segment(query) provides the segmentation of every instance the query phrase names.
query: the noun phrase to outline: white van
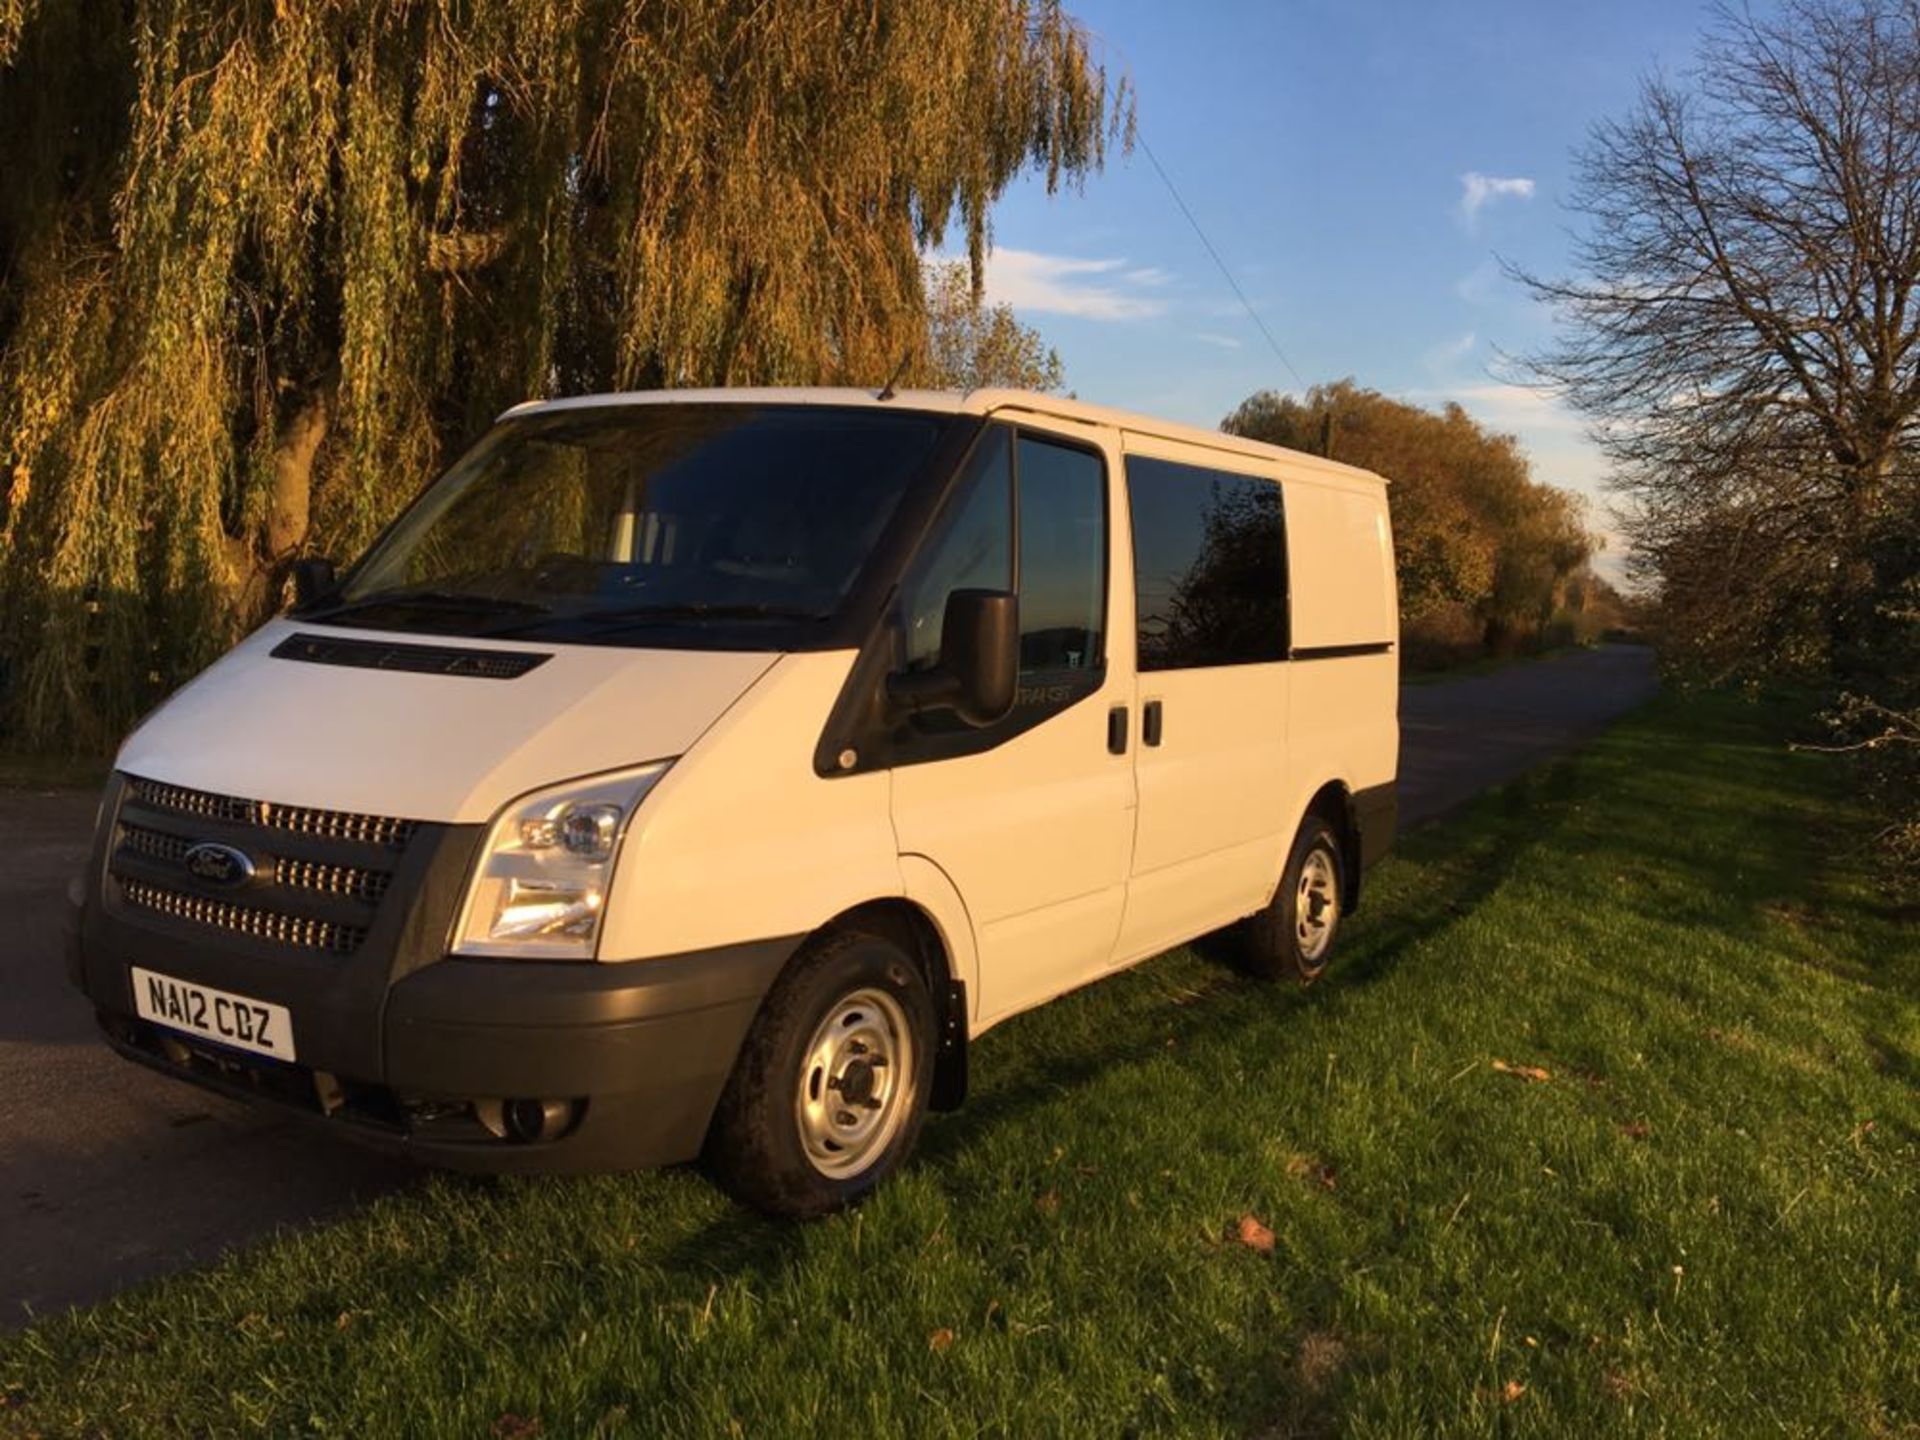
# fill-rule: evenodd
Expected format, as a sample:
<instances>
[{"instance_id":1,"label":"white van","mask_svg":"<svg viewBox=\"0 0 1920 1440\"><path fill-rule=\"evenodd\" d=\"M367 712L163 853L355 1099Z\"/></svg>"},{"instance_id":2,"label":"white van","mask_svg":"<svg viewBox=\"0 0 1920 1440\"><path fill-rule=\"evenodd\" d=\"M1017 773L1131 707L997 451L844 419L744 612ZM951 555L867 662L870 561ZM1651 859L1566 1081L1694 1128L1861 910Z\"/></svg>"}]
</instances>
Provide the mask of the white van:
<instances>
[{"instance_id":1,"label":"white van","mask_svg":"<svg viewBox=\"0 0 1920 1440\"><path fill-rule=\"evenodd\" d=\"M814 1214L858 1198L901 1163L928 1112L961 1102L970 1042L1001 1019L1226 925L1257 973L1314 979L1395 824L1397 610L1385 486L1375 475L1257 443L1038 394L718 389L586 397L516 407L342 575L307 561L294 604L149 716L120 750L76 912L70 965L116 1050L222 1093L276 1103L441 1166L505 1170L618 1169L705 1157L735 1195L772 1213Z\"/></svg>"}]
</instances>

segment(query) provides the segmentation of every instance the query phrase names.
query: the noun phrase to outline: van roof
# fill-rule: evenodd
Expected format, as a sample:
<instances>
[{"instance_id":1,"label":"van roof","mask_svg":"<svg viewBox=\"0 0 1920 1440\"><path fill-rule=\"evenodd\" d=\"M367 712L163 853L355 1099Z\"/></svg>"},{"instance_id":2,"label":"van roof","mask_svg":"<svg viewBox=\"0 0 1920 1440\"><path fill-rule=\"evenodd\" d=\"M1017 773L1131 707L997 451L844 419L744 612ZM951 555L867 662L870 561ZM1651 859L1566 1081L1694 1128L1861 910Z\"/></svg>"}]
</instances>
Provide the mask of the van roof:
<instances>
[{"instance_id":1,"label":"van roof","mask_svg":"<svg viewBox=\"0 0 1920 1440\"><path fill-rule=\"evenodd\" d=\"M874 391L862 388L806 387L739 387L654 390L582 395L551 400L522 402L502 414L501 418L538 412L617 405L735 403L869 407L983 415L1029 414L1110 426L1122 430L1271 461L1277 460L1327 476L1384 485L1384 478L1367 470L1260 441L1049 394L1005 388L980 388L967 391L899 390L888 400L880 400Z\"/></svg>"}]
</instances>

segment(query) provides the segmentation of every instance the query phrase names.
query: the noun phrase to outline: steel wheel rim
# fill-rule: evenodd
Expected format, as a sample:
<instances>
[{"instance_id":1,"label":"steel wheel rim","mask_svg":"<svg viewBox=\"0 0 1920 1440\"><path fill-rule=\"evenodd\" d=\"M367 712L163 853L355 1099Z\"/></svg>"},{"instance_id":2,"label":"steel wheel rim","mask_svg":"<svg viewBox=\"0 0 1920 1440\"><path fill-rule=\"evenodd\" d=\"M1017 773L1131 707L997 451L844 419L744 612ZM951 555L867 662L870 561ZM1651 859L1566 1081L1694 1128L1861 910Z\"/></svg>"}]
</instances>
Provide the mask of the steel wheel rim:
<instances>
[{"instance_id":1,"label":"steel wheel rim","mask_svg":"<svg viewBox=\"0 0 1920 1440\"><path fill-rule=\"evenodd\" d=\"M1338 919L1338 893L1337 876L1332 858L1324 848L1317 847L1309 852L1302 865L1296 896L1295 911L1296 942L1301 958L1310 963L1320 960L1330 946Z\"/></svg>"},{"instance_id":2,"label":"steel wheel rim","mask_svg":"<svg viewBox=\"0 0 1920 1440\"><path fill-rule=\"evenodd\" d=\"M836 1000L816 1029L803 1054L795 1099L796 1121L808 1161L823 1175L836 1179L850 1178L868 1169L893 1141L905 1119L915 1086L913 1040L904 1009L890 994L866 987Z\"/></svg>"}]
</instances>

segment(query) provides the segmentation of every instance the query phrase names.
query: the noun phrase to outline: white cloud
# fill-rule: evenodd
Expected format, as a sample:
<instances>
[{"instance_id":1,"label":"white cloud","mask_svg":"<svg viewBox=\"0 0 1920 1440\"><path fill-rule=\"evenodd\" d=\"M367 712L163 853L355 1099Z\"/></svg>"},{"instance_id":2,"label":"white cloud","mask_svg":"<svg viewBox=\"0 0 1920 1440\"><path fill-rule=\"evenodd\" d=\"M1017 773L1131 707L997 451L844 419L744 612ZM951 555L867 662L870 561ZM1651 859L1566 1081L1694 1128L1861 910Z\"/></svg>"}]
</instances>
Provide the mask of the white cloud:
<instances>
[{"instance_id":1,"label":"white cloud","mask_svg":"<svg viewBox=\"0 0 1920 1440\"><path fill-rule=\"evenodd\" d=\"M1465 360L1473 351L1477 342L1476 332L1469 331L1454 339L1437 345L1425 352L1424 361L1428 369L1438 373L1448 372Z\"/></svg>"},{"instance_id":2,"label":"white cloud","mask_svg":"<svg viewBox=\"0 0 1920 1440\"><path fill-rule=\"evenodd\" d=\"M1491 176L1475 171L1470 171L1461 175L1462 195L1459 203L1461 217L1467 225L1472 226L1482 208L1490 202L1503 198L1530 199L1535 192L1535 182L1532 178Z\"/></svg>"},{"instance_id":3,"label":"white cloud","mask_svg":"<svg viewBox=\"0 0 1920 1440\"><path fill-rule=\"evenodd\" d=\"M1140 291L1164 285L1174 277L1151 267L1130 267L1125 259L1084 258L997 247L987 255L984 280L985 298L991 303L1006 303L1021 311L1069 315L1092 320L1121 321L1150 318L1166 311L1166 301Z\"/></svg>"},{"instance_id":4,"label":"white cloud","mask_svg":"<svg viewBox=\"0 0 1920 1440\"><path fill-rule=\"evenodd\" d=\"M1239 338L1227 334L1204 332L1194 332L1192 338L1206 344L1225 349L1240 349L1243 343Z\"/></svg>"},{"instance_id":5,"label":"white cloud","mask_svg":"<svg viewBox=\"0 0 1920 1440\"><path fill-rule=\"evenodd\" d=\"M1509 383L1490 382L1453 389L1444 393L1444 398L1456 400L1470 413L1496 429L1525 433L1585 436L1588 426L1584 419L1566 406L1558 393L1546 388Z\"/></svg>"}]
</instances>

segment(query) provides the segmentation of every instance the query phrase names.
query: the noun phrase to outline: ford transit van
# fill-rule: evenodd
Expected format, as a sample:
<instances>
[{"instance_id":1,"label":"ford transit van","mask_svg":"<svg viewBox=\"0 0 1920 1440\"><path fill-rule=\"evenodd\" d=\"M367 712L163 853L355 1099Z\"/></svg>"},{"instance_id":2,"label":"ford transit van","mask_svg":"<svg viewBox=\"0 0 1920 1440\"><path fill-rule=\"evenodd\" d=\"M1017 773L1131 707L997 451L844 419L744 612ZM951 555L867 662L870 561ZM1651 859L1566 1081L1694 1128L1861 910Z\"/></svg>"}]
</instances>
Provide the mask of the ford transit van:
<instances>
[{"instance_id":1,"label":"ford transit van","mask_svg":"<svg viewBox=\"0 0 1920 1440\"><path fill-rule=\"evenodd\" d=\"M1322 972L1395 823L1397 609L1385 483L1353 468L1227 436L1041 395L722 389L587 397L519 406L423 493L351 569L303 563L295 603L152 713L120 750L75 910L70 965L115 1050L168 1075L310 1116L338 1131L452 1168L577 1171L705 1159L732 1193L771 1213L813 1215L856 1199L902 1163L928 1111L961 1103L973 1041L997 1022L1193 938L1225 927L1253 971L1307 982Z\"/></svg>"}]
</instances>

